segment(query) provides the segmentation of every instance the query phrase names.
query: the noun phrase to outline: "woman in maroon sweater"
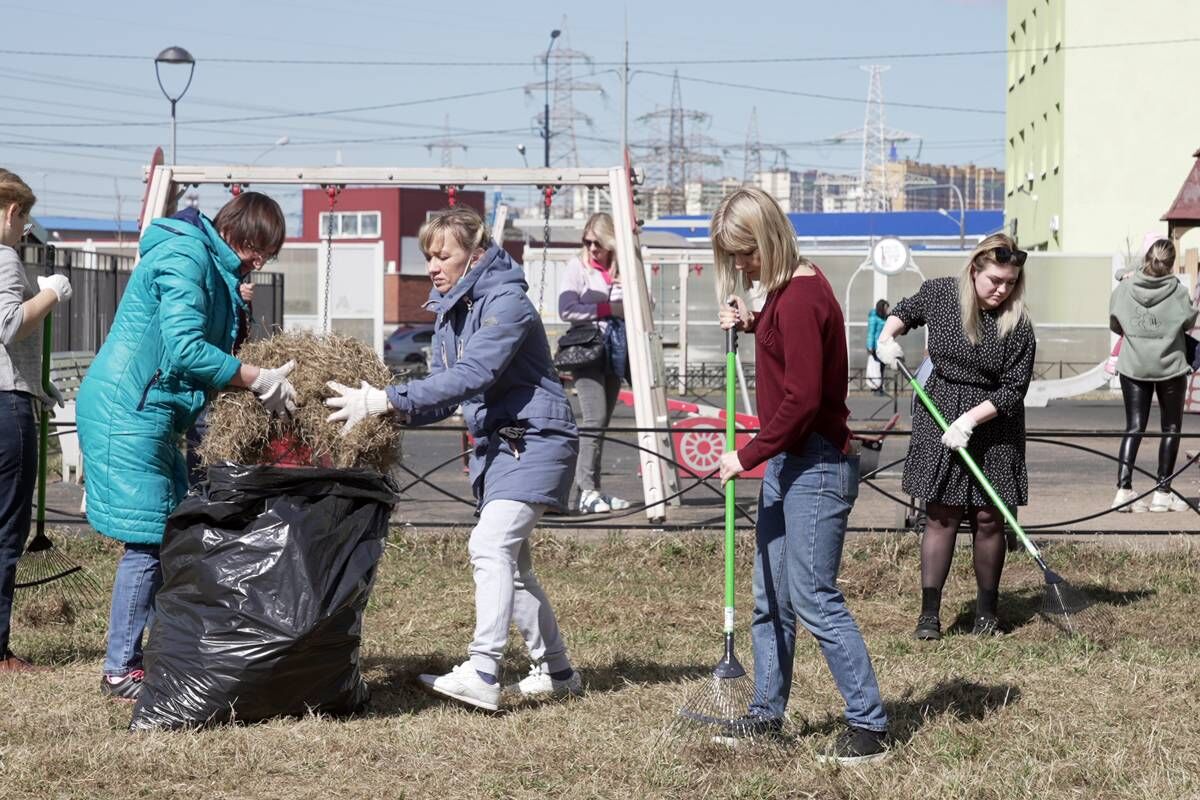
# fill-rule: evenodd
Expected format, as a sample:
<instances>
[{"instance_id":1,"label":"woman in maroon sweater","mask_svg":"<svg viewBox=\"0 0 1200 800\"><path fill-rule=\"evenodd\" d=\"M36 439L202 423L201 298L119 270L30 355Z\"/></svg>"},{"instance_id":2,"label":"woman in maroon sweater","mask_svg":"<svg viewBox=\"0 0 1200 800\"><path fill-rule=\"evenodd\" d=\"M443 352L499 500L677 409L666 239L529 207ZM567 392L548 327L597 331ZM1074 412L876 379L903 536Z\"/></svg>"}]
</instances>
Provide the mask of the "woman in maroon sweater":
<instances>
[{"instance_id":1,"label":"woman in maroon sweater","mask_svg":"<svg viewBox=\"0 0 1200 800\"><path fill-rule=\"evenodd\" d=\"M753 583L755 606L751 625L756 691L746 717L729 726L729 737L776 733L782 728L792 678L797 620L815 636L845 703L846 728L825 757L844 763L860 763L885 758L887 719L865 642L836 585L847 519L858 492L858 456L853 454L847 422L847 351L841 310L825 275L799 253L792 225L773 198L759 189L743 188L726 197L712 217L711 232L720 293L733 307L720 310L721 326L755 334L760 433L742 449L725 453L719 462L722 482L767 461L760 495ZM748 288L757 281L768 297L761 313L756 317L734 291Z\"/></svg>"}]
</instances>

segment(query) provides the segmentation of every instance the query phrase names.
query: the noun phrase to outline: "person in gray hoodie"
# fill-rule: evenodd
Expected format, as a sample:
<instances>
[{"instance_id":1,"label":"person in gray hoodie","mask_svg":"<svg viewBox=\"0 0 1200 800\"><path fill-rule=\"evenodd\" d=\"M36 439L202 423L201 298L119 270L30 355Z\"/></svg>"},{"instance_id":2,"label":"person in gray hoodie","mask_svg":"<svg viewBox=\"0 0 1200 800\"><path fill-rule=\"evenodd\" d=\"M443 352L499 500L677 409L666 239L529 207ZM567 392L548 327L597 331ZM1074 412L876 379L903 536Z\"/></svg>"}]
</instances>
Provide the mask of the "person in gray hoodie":
<instances>
[{"instance_id":1,"label":"person in gray hoodie","mask_svg":"<svg viewBox=\"0 0 1200 800\"><path fill-rule=\"evenodd\" d=\"M433 285L426 307L437 314L430 376L380 390L365 383L358 389L331 382L330 421L344 421L343 433L369 415L394 414L409 425L426 425L445 419L458 407L475 442L469 470L480 518L468 541L475 582L476 625L467 660L444 675L422 674L419 680L432 692L481 709L497 710L501 691L499 663L513 623L525 639L534 666L528 676L512 687L524 696L574 696L583 692L580 676L571 666L554 612L532 569L530 536L541 515L550 507L564 512L575 472L579 446L575 418L552 363L547 336L536 308L528 297L524 272L491 237L480 216L472 209L459 206L432 217L421 227L418 238Z\"/></svg>"},{"instance_id":2,"label":"person in gray hoodie","mask_svg":"<svg viewBox=\"0 0 1200 800\"><path fill-rule=\"evenodd\" d=\"M1126 417L1126 434L1120 446L1117 491L1111 506L1122 511L1143 511L1162 512L1188 510L1188 505L1182 498L1172 493L1169 479L1174 472L1179 444L1178 435L1167 435L1160 440L1157 487L1148 506L1139 500L1132 486L1132 475L1141 439L1147 427L1152 399L1157 395L1160 408L1161 430L1166 434L1177 434L1181 431L1183 409L1190 367L1186 355L1186 334L1194 326L1197 316L1186 289L1172 272L1177 251L1168 239L1159 239L1148 248L1140 270L1118 285L1110 298L1110 329L1125 338L1116 365L1123 394Z\"/></svg>"}]
</instances>

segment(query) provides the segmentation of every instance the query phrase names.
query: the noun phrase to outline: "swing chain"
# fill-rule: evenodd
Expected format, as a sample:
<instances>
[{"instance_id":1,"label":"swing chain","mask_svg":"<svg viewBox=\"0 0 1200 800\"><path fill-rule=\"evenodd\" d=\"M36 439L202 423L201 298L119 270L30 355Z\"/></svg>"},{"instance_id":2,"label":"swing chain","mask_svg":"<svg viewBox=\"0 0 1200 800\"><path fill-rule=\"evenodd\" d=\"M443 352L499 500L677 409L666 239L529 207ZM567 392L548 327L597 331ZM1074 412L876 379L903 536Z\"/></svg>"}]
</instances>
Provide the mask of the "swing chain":
<instances>
[{"instance_id":1,"label":"swing chain","mask_svg":"<svg viewBox=\"0 0 1200 800\"><path fill-rule=\"evenodd\" d=\"M332 250L334 230L334 212L339 194L343 187L336 184L323 184L321 188L325 189L329 199L329 210L327 214L326 245L326 259L324 279L324 301L322 307L322 331L327 334L331 332L330 319L330 299L332 268Z\"/></svg>"},{"instance_id":2,"label":"swing chain","mask_svg":"<svg viewBox=\"0 0 1200 800\"><path fill-rule=\"evenodd\" d=\"M461 185L448 184L440 187L446 194L449 208L454 208L457 206L458 198L458 193L462 187Z\"/></svg>"},{"instance_id":3,"label":"swing chain","mask_svg":"<svg viewBox=\"0 0 1200 800\"><path fill-rule=\"evenodd\" d=\"M548 185L541 188L544 196L544 210L543 243L539 287L538 302L537 306L539 317L543 315L546 278L548 267L548 249L551 241L550 222L550 216L553 198L558 188Z\"/></svg>"}]
</instances>

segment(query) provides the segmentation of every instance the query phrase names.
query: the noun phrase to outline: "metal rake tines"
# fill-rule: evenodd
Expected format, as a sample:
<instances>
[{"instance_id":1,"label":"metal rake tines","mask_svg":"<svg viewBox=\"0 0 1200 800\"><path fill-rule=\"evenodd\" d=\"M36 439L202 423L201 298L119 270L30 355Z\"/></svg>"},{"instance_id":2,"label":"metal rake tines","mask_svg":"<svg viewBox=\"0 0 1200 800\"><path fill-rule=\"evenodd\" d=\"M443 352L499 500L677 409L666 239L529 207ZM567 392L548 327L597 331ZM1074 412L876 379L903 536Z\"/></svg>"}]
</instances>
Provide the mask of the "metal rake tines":
<instances>
[{"instance_id":1,"label":"metal rake tines","mask_svg":"<svg viewBox=\"0 0 1200 800\"><path fill-rule=\"evenodd\" d=\"M92 573L66 556L61 550L52 546L26 551L18 562L15 589L37 592L52 590L86 604L100 604L105 595L98 581Z\"/></svg>"},{"instance_id":2,"label":"metal rake tines","mask_svg":"<svg viewBox=\"0 0 1200 800\"><path fill-rule=\"evenodd\" d=\"M1112 635L1115 627L1115 617L1110 608L1085 592L1060 579L1055 582L1047 582L1040 611L1041 616L1053 625L1069 635L1078 635L1093 638L1100 638Z\"/></svg>"},{"instance_id":3,"label":"metal rake tines","mask_svg":"<svg viewBox=\"0 0 1200 800\"><path fill-rule=\"evenodd\" d=\"M690 728L718 729L747 715L754 696L754 682L750 674L734 678L722 678L714 675L703 681L691 690L685 699L671 728L679 733Z\"/></svg>"}]
</instances>

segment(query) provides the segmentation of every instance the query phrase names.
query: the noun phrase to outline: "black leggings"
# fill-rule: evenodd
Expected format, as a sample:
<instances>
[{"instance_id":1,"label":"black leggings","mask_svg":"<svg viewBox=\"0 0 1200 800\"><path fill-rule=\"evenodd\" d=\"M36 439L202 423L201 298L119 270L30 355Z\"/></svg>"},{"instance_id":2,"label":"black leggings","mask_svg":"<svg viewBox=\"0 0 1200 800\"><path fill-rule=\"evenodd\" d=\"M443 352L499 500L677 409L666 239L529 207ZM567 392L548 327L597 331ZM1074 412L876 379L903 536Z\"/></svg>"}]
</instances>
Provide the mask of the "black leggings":
<instances>
[{"instance_id":1,"label":"black leggings","mask_svg":"<svg viewBox=\"0 0 1200 800\"><path fill-rule=\"evenodd\" d=\"M1162 432L1177 434L1181 431L1183 409L1187 385L1187 375L1160 381L1141 381L1121 375L1120 379L1126 414L1126 435L1122 440L1119 456L1118 489L1131 489L1133 470L1143 433L1147 428L1152 399L1157 391ZM1160 439L1157 477L1160 482L1174 472L1179 446L1179 436L1165 436ZM1168 491L1170 486L1167 482L1159 490Z\"/></svg>"}]
</instances>

